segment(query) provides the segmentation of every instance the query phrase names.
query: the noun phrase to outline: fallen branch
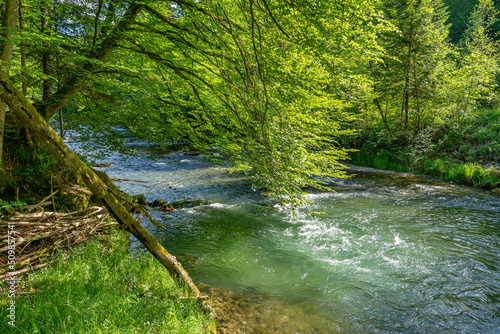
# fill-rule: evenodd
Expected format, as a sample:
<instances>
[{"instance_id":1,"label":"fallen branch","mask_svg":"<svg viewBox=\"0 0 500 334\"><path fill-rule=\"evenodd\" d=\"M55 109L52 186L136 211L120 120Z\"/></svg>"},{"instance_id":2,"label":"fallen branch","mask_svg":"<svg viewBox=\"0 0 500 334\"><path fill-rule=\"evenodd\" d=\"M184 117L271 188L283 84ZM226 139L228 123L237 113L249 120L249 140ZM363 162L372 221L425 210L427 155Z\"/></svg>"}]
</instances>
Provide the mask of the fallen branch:
<instances>
[{"instance_id":1,"label":"fallen branch","mask_svg":"<svg viewBox=\"0 0 500 334\"><path fill-rule=\"evenodd\" d=\"M51 262L46 262L48 263L43 263L29 267L23 269L10 272L9 273L0 275L0 279L4 279L13 276L17 276L21 274L25 273L29 271L41 268L45 266Z\"/></svg>"},{"instance_id":2,"label":"fallen branch","mask_svg":"<svg viewBox=\"0 0 500 334\"><path fill-rule=\"evenodd\" d=\"M149 181L138 180L128 179L112 178L111 179L111 180L121 182L131 182L148 183L152 183Z\"/></svg>"},{"instance_id":3,"label":"fallen branch","mask_svg":"<svg viewBox=\"0 0 500 334\"><path fill-rule=\"evenodd\" d=\"M43 204L54 196L60 191L58 190L56 190L37 204L35 205L30 206L26 206L27 210L26 212L28 213L37 208L43 205L45 205ZM50 204L51 202L47 203Z\"/></svg>"}]
</instances>

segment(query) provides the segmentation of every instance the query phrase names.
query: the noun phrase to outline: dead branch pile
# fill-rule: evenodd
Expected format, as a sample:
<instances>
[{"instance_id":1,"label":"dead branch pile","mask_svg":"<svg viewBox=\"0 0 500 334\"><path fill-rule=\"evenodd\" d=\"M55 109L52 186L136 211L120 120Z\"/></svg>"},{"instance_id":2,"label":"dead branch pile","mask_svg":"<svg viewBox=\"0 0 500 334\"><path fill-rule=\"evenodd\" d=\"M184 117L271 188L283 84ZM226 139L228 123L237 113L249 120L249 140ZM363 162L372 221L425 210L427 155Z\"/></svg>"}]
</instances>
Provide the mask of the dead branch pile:
<instances>
[{"instance_id":1,"label":"dead branch pile","mask_svg":"<svg viewBox=\"0 0 500 334\"><path fill-rule=\"evenodd\" d=\"M0 217L0 279L26 272L30 270L39 268L49 263L50 256L58 249L67 247L88 239L90 235L102 232L104 227L119 224L115 222L106 221L109 215L105 208L95 206L79 211L67 213L57 212L43 212L44 200L36 205L25 207L26 211L8 218ZM15 270L12 269L8 262L15 257ZM38 212L31 213L35 208ZM14 248L15 254L11 253Z\"/></svg>"}]
</instances>

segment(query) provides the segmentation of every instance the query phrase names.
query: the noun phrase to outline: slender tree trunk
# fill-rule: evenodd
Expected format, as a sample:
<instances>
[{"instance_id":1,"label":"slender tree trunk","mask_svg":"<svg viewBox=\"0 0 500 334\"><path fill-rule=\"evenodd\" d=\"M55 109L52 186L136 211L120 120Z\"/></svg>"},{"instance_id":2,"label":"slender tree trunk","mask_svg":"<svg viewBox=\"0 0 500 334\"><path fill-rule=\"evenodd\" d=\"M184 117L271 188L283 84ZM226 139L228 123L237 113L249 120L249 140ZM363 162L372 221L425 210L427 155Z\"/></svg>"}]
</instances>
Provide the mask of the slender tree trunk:
<instances>
[{"instance_id":1,"label":"slender tree trunk","mask_svg":"<svg viewBox=\"0 0 500 334\"><path fill-rule=\"evenodd\" d=\"M413 77L414 75L414 88L415 92L414 93L416 105L417 119L417 128L419 132L421 129L421 115L419 94L420 94L416 69L416 62L414 62Z\"/></svg>"},{"instance_id":2,"label":"slender tree trunk","mask_svg":"<svg viewBox=\"0 0 500 334\"><path fill-rule=\"evenodd\" d=\"M24 97L27 97L27 82L26 59L26 44L23 39L20 44L21 67L22 87L22 93ZM19 27L21 32L24 32L24 19L22 6L23 6L22 0L19 0ZM32 151L33 144L31 136L29 129L25 126L25 139Z\"/></svg>"},{"instance_id":3,"label":"slender tree trunk","mask_svg":"<svg viewBox=\"0 0 500 334\"><path fill-rule=\"evenodd\" d=\"M376 96L373 100L381 117L383 122L386 129L388 129L388 125L386 117L383 112L380 99L380 96ZM377 84L377 79L371 62L369 62L369 67L372 73L373 80L374 90L376 94L378 93Z\"/></svg>"},{"instance_id":4,"label":"slender tree trunk","mask_svg":"<svg viewBox=\"0 0 500 334\"><path fill-rule=\"evenodd\" d=\"M100 16L102 9L103 4L103 0L99 0L97 13L96 14L94 24L94 33L93 42L93 46L95 46L98 38L98 34L99 26Z\"/></svg>"},{"instance_id":5,"label":"slender tree trunk","mask_svg":"<svg viewBox=\"0 0 500 334\"><path fill-rule=\"evenodd\" d=\"M19 0L7 0L5 3L5 7L2 18L2 29L0 33L1 40L0 43L0 71L3 77L8 77L9 73L10 63L12 56L13 46L14 44L12 38L13 32L16 28L19 9ZM0 103L0 171L3 170L3 150L4 134L6 115L6 103L2 100Z\"/></svg>"},{"instance_id":6,"label":"slender tree trunk","mask_svg":"<svg viewBox=\"0 0 500 334\"><path fill-rule=\"evenodd\" d=\"M21 66L22 88L22 90L23 96L27 97L27 81L26 60L26 43L22 39L20 45ZM22 1L23 0L19 0L19 27L21 32L24 32L24 18L22 6L23 6Z\"/></svg>"},{"instance_id":7,"label":"slender tree trunk","mask_svg":"<svg viewBox=\"0 0 500 334\"><path fill-rule=\"evenodd\" d=\"M101 34L103 37L107 37L106 36L111 29L113 21L115 20L116 12L116 8L115 4L116 0L110 0L108 6L106 16L101 30Z\"/></svg>"},{"instance_id":8,"label":"slender tree trunk","mask_svg":"<svg viewBox=\"0 0 500 334\"><path fill-rule=\"evenodd\" d=\"M42 67L43 74L47 77L51 76L50 56L50 52L49 50L50 46L47 42L43 42ZM42 1L41 6L41 34L47 32L48 21L49 15L49 7L46 1ZM52 80L49 78L45 78L42 83L43 101L45 104L51 96Z\"/></svg>"},{"instance_id":9,"label":"slender tree trunk","mask_svg":"<svg viewBox=\"0 0 500 334\"><path fill-rule=\"evenodd\" d=\"M408 130L409 110L409 77L407 76L405 80L405 84L404 103L404 131L406 131Z\"/></svg>"}]
</instances>

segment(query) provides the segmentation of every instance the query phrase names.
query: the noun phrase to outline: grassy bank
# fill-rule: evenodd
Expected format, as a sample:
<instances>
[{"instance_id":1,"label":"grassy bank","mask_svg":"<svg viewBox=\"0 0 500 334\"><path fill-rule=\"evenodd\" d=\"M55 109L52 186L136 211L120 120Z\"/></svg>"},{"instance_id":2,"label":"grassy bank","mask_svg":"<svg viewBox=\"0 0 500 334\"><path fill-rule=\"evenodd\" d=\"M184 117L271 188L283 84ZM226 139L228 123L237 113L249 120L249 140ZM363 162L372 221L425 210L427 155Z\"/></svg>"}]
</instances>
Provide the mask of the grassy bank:
<instances>
[{"instance_id":1,"label":"grassy bank","mask_svg":"<svg viewBox=\"0 0 500 334\"><path fill-rule=\"evenodd\" d=\"M434 176L447 181L451 181L466 185L487 189L499 188L500 176L500 169L490 166L486 167L474 162L468 162L464 163L449 161L445 161L441 159L424 158L415 160L405 159L399 154L382 151L377 153L370 153L356 152L351 155L352 160L352 164L380 169L404 172L410 172Z\"/></svg>"},{"instance_id":2,"label":"grassy bank","mask_svg":"<svg viewBox=\"0 0 500 334\"><path fill-rule=\"evenodd\" d=\"M8 323L6 307L10 301L5 293L1 293L0 333L169 333L210 333L215 326L215 322L207 318L195 300L179 298L185 295L162 266L151 255L131 256L128 251L128 234L117 230L111 234L106 243L97 240L73 249L71 256L61 255L55 263L29 275L20 282L20 289L15 300L16 328L12 328ZM2 281L2 290L6 292L6 284Z\"/></svg>"},{"instance_id":3,"label":"grassy bank","mask_svg":"<svg viewBox=\"0 0 500 334\"><path fill-rule=\"evenodd\" d=\"M500 180L500 109L483 109L472 112L466 117L450 120L444 124L427 126L419 131L411 131L403 132L397 129L389 129L383 126L375 124L365 127L354 136L344 138L344 146L358 150L350 155L353 164L381 169L419 173L435 176L445 180L487 189L497 187Z\"/></svg>"}]
</instances>

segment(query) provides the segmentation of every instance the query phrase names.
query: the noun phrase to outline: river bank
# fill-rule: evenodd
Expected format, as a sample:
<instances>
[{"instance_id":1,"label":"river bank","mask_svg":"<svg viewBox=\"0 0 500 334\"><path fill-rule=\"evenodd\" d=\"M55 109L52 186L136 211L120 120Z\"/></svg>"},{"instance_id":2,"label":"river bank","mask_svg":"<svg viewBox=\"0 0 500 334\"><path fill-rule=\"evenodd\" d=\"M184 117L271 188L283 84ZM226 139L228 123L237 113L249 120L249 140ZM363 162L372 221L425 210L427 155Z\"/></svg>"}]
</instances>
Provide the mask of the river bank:
<instances>
[{"instance_id":1,"label":"river bank","mask_svg":"<svg viewBox=\"0 0 500 334\"><path fill-rule=\"evenodd\" d=\"M442 124L429 124L421 129L412 131L403 131L398 128L391 128L375 123L362 125L354 135L342 137L342 146L355 150L350 153L350 164L400 172L413 172L486 190L493 190L498 194L500 186L500 110L493 108L479 108L469 115L458 119L450 119Z\"/></svg>"},{"instance_id":2,"label":"river bank","mask_svg":"<svg viewBox=\"0 0 500 334\"><path fill-rule=\"evenodd\" d=\"M109 333L113 332L142 333L215 333L215 320L209 320L196 301L191 299L183 299L185 292L177 286L166 270L149 254L129 254L129 234L117 228L113 228L90 241L72 248L69 253L62 253L48 266L19 279L15 295L15 328L8 324L7 309L10 299L5 292L6 282L2 282L0 321L0 333Z\"/></svg>"},{"instance_id":3,"label":"river bank","mask_svg":"<svg viewBox=\"0 0 500 334\"><path fill-rule=\"evenodd\" d=\"M355 152L352 156L352 160L349 162L351 167L356 166L373 168L378 171L390 171L404 173L411 173L439 179L485 190L500 195L500 167L494 165L484 166L477 163L469 162L465 163L446 161L439 159L425 159L418 161L411 162L405 161L401 162L401 159L386 152L376 154Z\"/></svg>"}]
</instances>

